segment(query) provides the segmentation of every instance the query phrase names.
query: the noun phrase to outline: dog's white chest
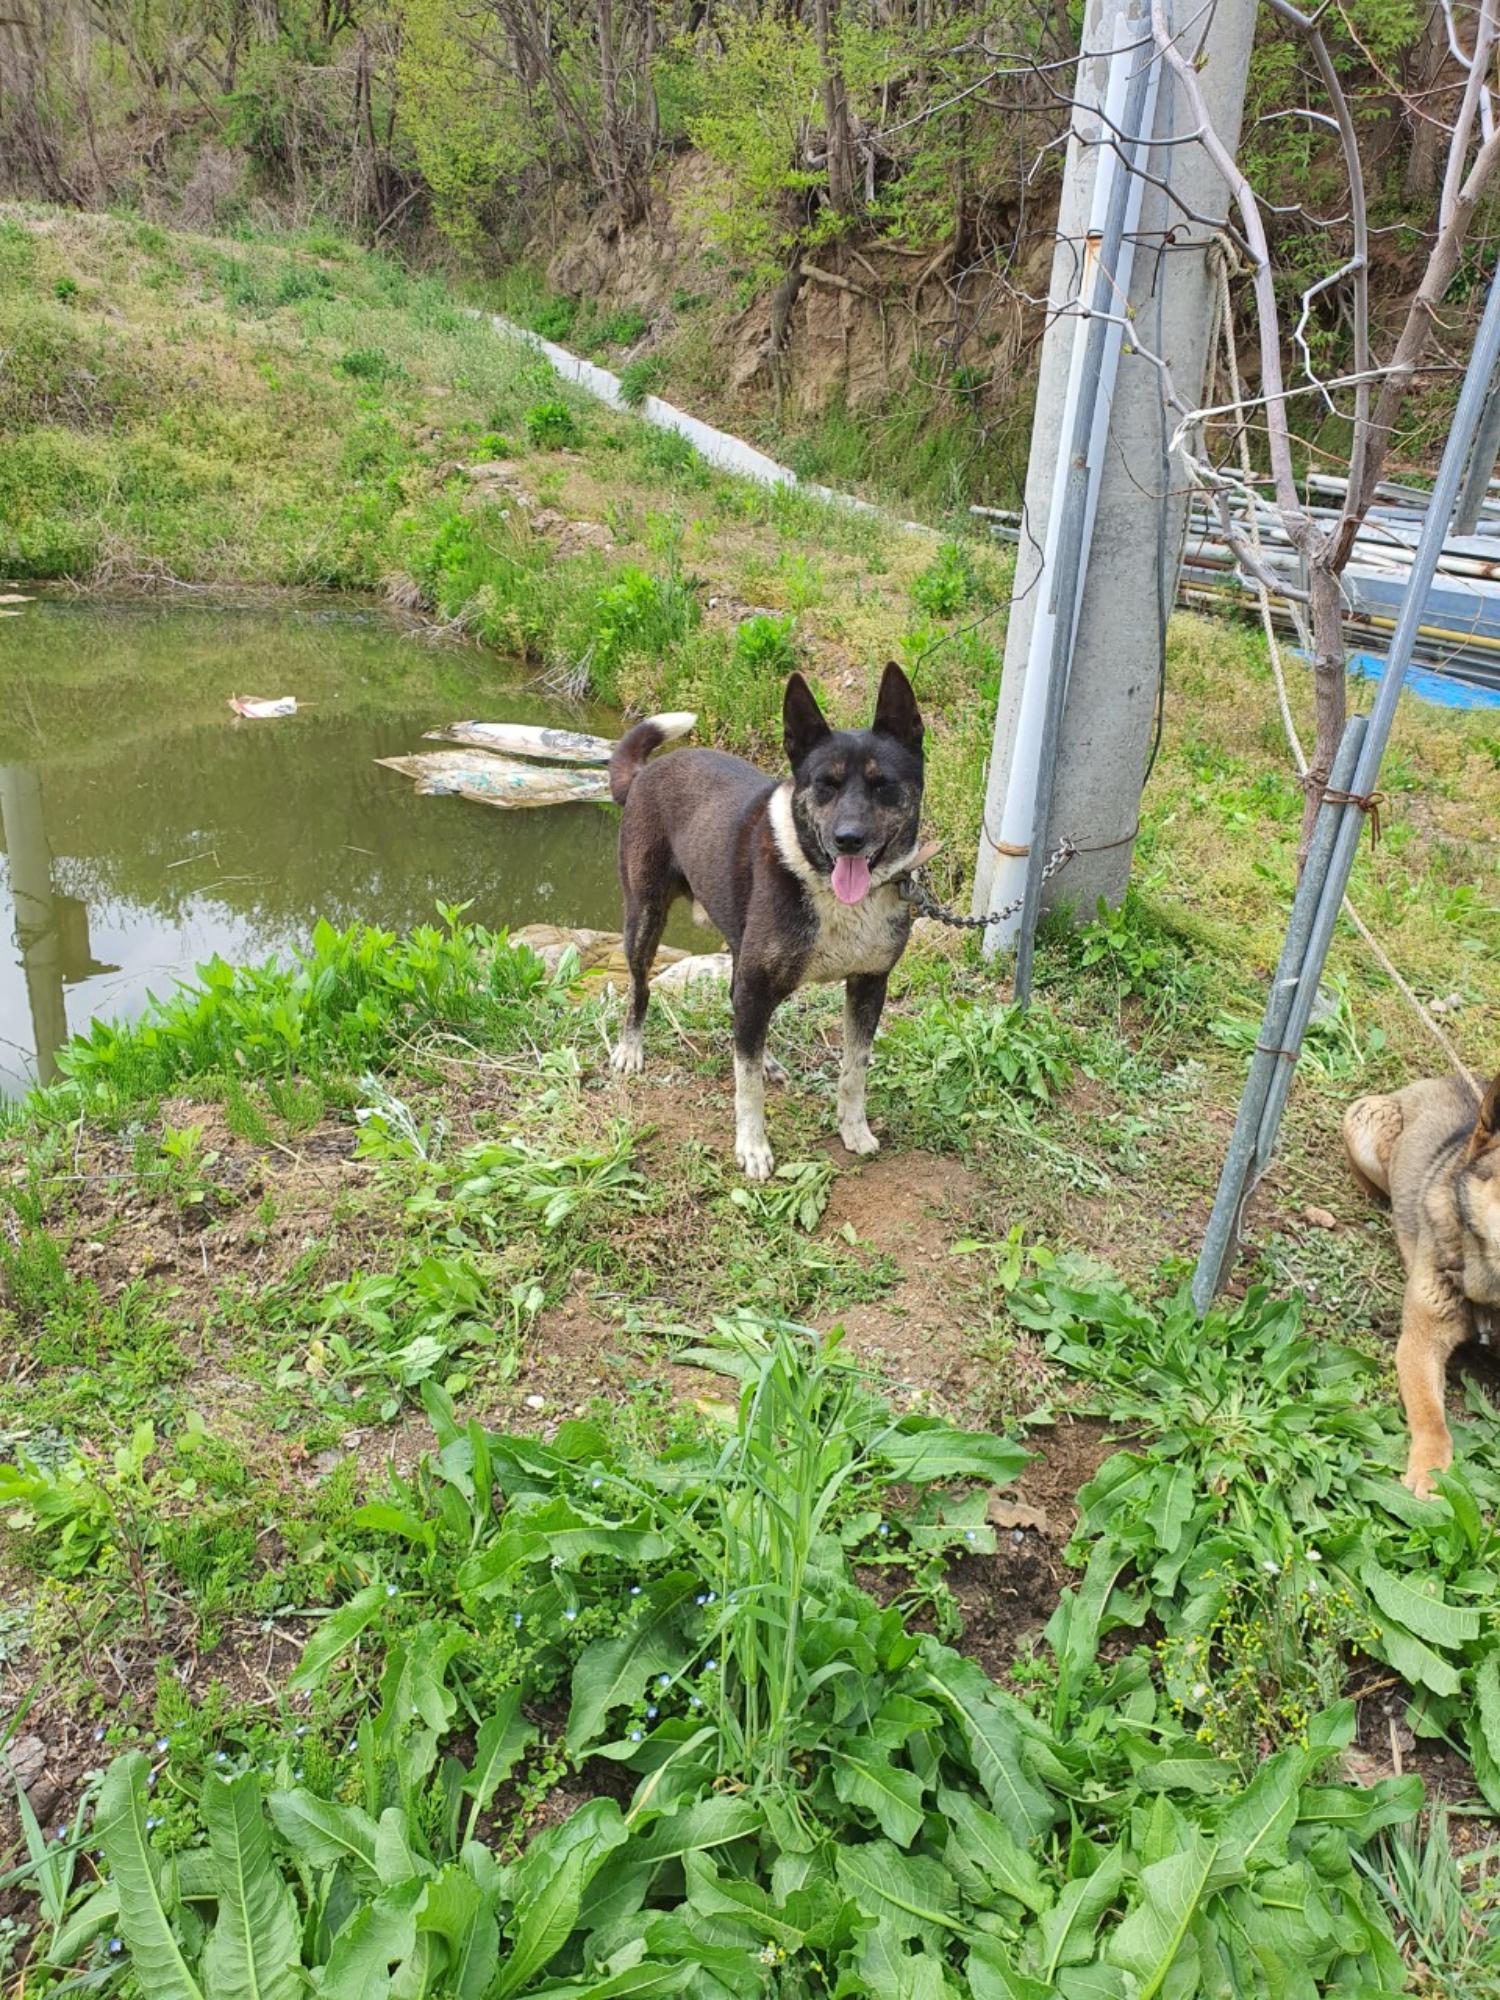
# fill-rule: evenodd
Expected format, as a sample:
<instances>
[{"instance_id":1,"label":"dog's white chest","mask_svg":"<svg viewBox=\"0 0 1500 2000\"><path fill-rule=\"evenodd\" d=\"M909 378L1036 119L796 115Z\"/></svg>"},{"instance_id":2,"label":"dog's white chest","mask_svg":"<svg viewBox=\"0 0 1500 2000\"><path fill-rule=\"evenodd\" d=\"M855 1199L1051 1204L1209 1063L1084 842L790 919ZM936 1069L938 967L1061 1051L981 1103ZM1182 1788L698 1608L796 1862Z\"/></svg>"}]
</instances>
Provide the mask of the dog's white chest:
<instances>
[{"instance_id":1,"label":"dog's white chest","mask_svg":"<svg viewBox=\"0 0 1500 2000\"><path fill-rule=\"evenodd\" d=\"M818 921L817 933L802 976L804 983L838 981L855 975L887 973L901 955L909 929L909 912L893 883L873 888L859 904L843 905L832 894L806 886Z\"/></svg>"},{"instance_id":2,"label":"dog's white chest","mask_svg":"<svg viewBox=\"0 0 1500 2000\"><path fill-rule=\"evenodd\" d=\"M772 798L769 811L772 833L782 860L801 884L817 925L810 952L800 974L799 984L838 981L853 976L888 973L902 954L909 937L912 913L893 880L876 884L858 904L843 904L834 896L828 878L812 868L801 851L791 814L791 786L783 785Z\"/></svg>"}]
</instances>

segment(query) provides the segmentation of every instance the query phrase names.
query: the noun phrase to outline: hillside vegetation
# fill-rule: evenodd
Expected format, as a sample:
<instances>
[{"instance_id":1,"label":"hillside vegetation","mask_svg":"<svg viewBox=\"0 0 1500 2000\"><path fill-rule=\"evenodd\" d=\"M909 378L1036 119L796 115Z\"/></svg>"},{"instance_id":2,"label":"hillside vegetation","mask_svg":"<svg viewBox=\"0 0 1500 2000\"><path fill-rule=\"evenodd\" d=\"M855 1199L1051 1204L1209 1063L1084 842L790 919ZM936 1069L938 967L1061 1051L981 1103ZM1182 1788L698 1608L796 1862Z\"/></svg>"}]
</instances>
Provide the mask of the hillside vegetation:
<instances>
[{"instance_id":1,"label":"hillside vegetation","mask_svg":"<svg viewBox=\"0 0 1500 2000\"><path fill-rule=\"evenodd\" d=\"M372 0L358 6L303 0L185 9L19 0L0 64L0 193L212 230L328 225L399 248L419 268L442 264L498 283L496 295L630 364L639 377L793 450L805 471L940 506L977 499L1009 503L1019 490L1080 16L1004 0L873 8L850 1L693 0ZM1350 0L1320 18L1348 105L1367 186L1376 353L1405 308L1436 225L1444 139L1466 82L1452 51L1471 30L1424 0ZM1347 281L1351 196L1313 53L1266 7L1251 68L1241 161L1262 199L1291 373L1346 374L1355 352ZM1460 352L1483 268L1493 200L1484 198L1434 336ZM1421 466L1452 402L1443 371L1402 418L1397 456ZM1311 466L1347 450L1346 414L1308 397L1294 415ZM1302 345L1289 333L1311 286Z\"/></svg>"}]
</instances>

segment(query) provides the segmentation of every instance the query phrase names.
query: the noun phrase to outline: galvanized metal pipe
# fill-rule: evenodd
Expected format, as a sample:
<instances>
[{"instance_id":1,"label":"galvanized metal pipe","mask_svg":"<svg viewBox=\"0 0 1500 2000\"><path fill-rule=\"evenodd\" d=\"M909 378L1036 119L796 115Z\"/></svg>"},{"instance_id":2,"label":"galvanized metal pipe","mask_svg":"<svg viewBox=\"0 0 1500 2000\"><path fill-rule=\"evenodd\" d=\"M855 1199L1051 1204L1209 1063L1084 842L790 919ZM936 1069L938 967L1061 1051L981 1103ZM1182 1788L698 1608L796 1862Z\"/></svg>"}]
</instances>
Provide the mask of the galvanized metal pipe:
<instances>
[{"instance_id":1,"label":"galvanized metal pipe","mask_svg":"<svg viewBox=\"0 0 1500 2000\"><path fill-rule=\"evenodd\" d=\"M1292 927L1300 932L1310 905L1305 944L1286 1011L1278 983L1267 1002L1259 1043L1278 1052L1276 1072L1258 1107L1243 1099L1193 1283L1193 1297L1201 1312L1221 1285L1231 1263L1246 1179L1243 1163L1249 1150L1262 1171L1273 1151L1282 1112L1365 823L1362 806L1352 802L1338 807L1330 859L1319 883L1309 883L1306 870L1294 906ZM1478 427L1500 355L1500 271L1497 267L1460 392L1381 681L1347 784L1330 786L1363 800L1373 793L1442 545L1447 535L1471 439ZM1238 1181L1230 1177L1231 1162L1237 1162Z\"/></svg>"},{"instance_id":2,"label":"galvanized metal pipe","mask_svg":"<svg viewBox=\"0 0 1500 2000\"><path fill-rule=\"evenodd\" d=\"M1306 953L1318 902L1333 854L1342 807L1325 804L1319 813L1271 987L1193 1283L1194 1302L1201 1314L1226 1280L1237 1246L1245 1205L1263 1167L1260 1143L1265 1126L1266 1107L1280 1072L1289 1079L1296 1059L1288 1029L1296 996L1305 977ZM1365 717L1350 718L1331 769L1330 790L1347 790L1365 733Z\"/></svg>"}]
</instances>

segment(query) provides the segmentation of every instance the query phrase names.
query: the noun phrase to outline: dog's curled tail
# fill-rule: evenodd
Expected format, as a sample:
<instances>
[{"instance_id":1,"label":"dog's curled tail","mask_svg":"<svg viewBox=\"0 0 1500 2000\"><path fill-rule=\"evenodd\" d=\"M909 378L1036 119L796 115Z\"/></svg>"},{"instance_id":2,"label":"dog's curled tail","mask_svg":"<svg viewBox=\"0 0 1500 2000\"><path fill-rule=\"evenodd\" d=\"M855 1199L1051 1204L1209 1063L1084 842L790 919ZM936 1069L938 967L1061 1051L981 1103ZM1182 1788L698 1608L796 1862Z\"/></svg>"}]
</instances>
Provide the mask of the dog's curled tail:
<instances>
[{"instance_id":1,"label":"dog's curled tail","mask_svg":"<svg viewBox=\"0 0 1500 2000\"><path fill-rule=\"evenodd\" d=\"M668 733L654 717L636 725L617 743L611 755L608 768L609 787L612 798L617 805L623 806L632 785L650 754L669 739Z\"/></svg>"}]
</instances>

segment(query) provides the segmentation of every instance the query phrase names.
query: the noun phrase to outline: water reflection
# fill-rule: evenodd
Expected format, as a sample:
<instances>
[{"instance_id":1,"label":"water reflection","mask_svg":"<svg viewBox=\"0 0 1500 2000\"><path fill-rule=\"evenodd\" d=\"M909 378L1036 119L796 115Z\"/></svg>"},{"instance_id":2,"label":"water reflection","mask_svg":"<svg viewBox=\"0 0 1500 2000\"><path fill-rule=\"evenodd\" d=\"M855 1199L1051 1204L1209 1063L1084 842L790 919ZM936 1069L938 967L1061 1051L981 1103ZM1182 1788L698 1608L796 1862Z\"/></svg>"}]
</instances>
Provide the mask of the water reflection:
<instances>
[{"instance_id":1,"label":"water reflection","mask_svg":"<svg viewBox=\"0 0 1500 2000\"><path fill-rule=\"evenodd\" d=\"M502 677L492 657L419 643L387 619L310 608L242 611L159 605L108 607L57 599L0 625L0 815L6 859L0 886L11 907L14 950L0 966L0 1091L55 1074L58 1048L94 1016L130 1017L212 955L251 962L297 949L320 916L339 926L361 919L399 930L433 918L438 903L468 903L475 919L496 926L534 922L618 926L613 813L593 805L507 813L459 800L422 798L374 759L418 747L423 729L467 714L528 721L562 720L554 706ZM229 693L298 694L304 712L286 721L241 722L227 712ZM607 714L565 717L611 734Z\"/></svg>"},{"instance_id":2,"label":"water reflection","mask_svg":"<svg viewBox=\"0 0 1500 2000\"><path fill-rule=\"evenodd\" d=\"M0 830L3 834L14 920L12 936L23 973L36 1078L47 1083L57 1077L57 1054L68 1035L65 986L118 970L94 960L90 948L87 904L59 890L53 880L52 856L46 833L41 781L36 771L23 765L0 765Z\"/></svg>"}]
</instances>

